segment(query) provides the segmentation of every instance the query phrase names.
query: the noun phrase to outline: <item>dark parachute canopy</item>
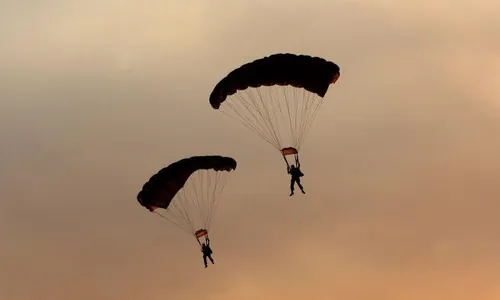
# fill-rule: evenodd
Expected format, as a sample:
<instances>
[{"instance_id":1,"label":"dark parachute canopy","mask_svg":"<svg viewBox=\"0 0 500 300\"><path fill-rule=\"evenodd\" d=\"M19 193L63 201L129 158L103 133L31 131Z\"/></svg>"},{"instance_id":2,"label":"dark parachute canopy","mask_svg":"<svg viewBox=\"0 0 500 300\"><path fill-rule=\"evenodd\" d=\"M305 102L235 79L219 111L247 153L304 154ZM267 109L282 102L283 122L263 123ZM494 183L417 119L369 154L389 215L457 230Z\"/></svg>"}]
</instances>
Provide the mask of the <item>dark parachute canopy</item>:
<instances>
[{"instance_id":1,"label":"dark parachute canopy","mask_svg":"<svg viewBox=\"0 0 500 300\"><path fill-rule=\"evenodd\" d=\"M298 88L302 88L321 97L325 96L330 84L334 84L340 76L340 71L339 66L322 58L303 55L287 54L276 54L256 60L250 63L245 64L231 72L216 85L210 96L210 103L214 109L218 109L228 96L235 94L239 90L244 90L250 87L257 88L263 86L269 86L278 85L282 86L289 85Z\"/></svg>"},{"instance_id":2,"label":"dark parachute canopy","mask_svg":"<svg viewBox=\"0 0 500 300\"><path fill-rule=\"evenodd\" d=\"M188 179L195 171L212 169L215 171L230 171L235 169L237 164L234 158L218 156L197 156L180 160L162 169L156 174L151 177L149 181L144 184L143 188L139 193L137 197L140 204L153 212L157 208L167 209L176 194L185 184Z\"/></svg>"},{"instance_id":3,"label":"dark parachute canopy","mask_svg":"<svg viewBox=\"0 0 500 300\"><path fill-rule=\"evenodd\" d=\"M246 64L232 71L215 86L210 96L209 101L212 107L240 120L247 127L256 133L284 155L293 154L297 155L301 145L314 119L331 84L335 84L340 76L339 66L322 58L305 55L286 54L271 55Z\"/></svg>"},{"instance_id":4,"label":"dark parachute canopy","mask_svg":"<svg viewBox=\"0 0 500 300\"><path fill-rule=\"evenodd\" d=\"M191 234L198 235L198 231L206 233L210 226L211 217L215 210L220 195L226 183L229 172L236 169L237 163L232 157L214 156L195 156L177 161L162 169L145 183L142 189L137 195L137 199L140 204L152 212L156 213L169 220ZM158 213L157 208L165 210L165 214Z\"/></svg>"}]
</instances>

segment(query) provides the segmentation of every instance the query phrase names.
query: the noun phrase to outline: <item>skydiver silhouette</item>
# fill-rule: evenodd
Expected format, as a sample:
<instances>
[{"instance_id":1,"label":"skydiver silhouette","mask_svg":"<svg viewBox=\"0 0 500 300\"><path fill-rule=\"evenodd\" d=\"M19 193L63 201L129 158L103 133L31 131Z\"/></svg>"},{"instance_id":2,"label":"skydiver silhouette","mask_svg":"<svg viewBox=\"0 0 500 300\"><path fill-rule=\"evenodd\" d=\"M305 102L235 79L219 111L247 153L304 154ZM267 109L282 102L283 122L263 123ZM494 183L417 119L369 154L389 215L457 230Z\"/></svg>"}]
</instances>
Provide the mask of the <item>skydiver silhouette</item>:
<instances>
[{"instance_id":1,"label":"skydiver silhouette","mask_svg":"<svg viewBox=\"0 0 500 300\"><path fill-rule=\"evenodd\" d=\"M303 194L305 194L305 192L302 185L301 186L300 177L304 176L300 169L300 164L297 160L297 166L292 165L288 167L287 168L287 173L291 175L290 192L291 190L290 196L294 195L294 186L296 182Z\"/></svg>"},{"instance_id":2,"label":"skydiver silhouette","mask_svg":"<svg viewBox=\"0 0 500 300\"><path fill-rule=\"evenodd\" d=\"M211 256L213 252L212 251L209 244L210 244L210 241L208 237L206 238L206 242L201 244L201 251L203 254L203 261L206 269L207 267L207 257L209 258L212 264L214 264L214 261L212 257Z\"/></svg>"}]
</instances>

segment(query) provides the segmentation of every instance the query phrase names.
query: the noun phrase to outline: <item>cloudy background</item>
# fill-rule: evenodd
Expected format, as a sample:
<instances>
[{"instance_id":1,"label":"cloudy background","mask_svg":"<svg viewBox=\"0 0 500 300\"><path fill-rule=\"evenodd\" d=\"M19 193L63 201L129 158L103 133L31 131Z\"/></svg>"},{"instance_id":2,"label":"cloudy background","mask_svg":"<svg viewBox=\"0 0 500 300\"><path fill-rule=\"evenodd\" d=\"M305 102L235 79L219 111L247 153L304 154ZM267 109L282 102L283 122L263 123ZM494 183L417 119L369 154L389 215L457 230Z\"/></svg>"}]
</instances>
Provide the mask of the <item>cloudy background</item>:
<instances>
[{"instance_id":1,"label":"cloudy background","mask_svg":"<svg viewBox=\"0 0 500 300\"><path fill-rule=\"evenodd\" d=\"M500 222L498 218L500 189L500 79L500 5L497 1L445 0L396 1L192 0L27 1L0 0L0 8L0 299L11 300L115 300L199 299L212 300L258 299L375 300L491 300L500 298ZM330 91L301 151L306 194L288 198L288 179L278 153L246 128L210 108L207 97L218 80L243 63L277 52L303 53L323 57L340 64L342 76ZM213 153L234 156L240 164L224 193L211 233L217 265L203 270L199 250L191 237L140 207L134 198L144 182L161 167L183 157Z\"/></svg>"}]
</instances>

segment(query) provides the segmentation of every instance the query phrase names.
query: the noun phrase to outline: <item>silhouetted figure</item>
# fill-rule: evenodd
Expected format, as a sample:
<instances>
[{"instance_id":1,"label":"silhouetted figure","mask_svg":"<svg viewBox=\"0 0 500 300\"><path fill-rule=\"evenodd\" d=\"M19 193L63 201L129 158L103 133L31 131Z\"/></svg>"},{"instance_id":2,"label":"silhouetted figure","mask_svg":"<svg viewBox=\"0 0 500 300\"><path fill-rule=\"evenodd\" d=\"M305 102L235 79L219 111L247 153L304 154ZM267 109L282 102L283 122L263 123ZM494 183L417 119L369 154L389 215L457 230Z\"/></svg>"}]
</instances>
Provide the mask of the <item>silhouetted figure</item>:
<instances>
[{"instance_id":1,"label":"silhouetted figure","mask_svg":"<svg viewBox=\"0 0 500 300\"><path fill-rule=\"evenodd\" d=\"M291 191L290 195L291 197L294 193L294 186L296 182L303 194L305 194L305 192L302 185L301 186L300 177L304 176L300 169L300 163L297 163L297 167L296 167L293 165L289 166L287 171L291 176L290 191Z\"/></svg>"},{"instance_id":2,"label":"silhouetted figure","mask_svg":"<svg viewBox=\"0 0 500 300\"><path fill-rule=\"evenodd\" d=\"M212 251L209 245L210 241L208 237L206 238L206 242L201 244L201 251L203 254L203 259L205 267L206 269L207 267L207 257L209 258L213 265L214 263L214 261L212 257L211 258Z\"/></svg>"}]
</instances>

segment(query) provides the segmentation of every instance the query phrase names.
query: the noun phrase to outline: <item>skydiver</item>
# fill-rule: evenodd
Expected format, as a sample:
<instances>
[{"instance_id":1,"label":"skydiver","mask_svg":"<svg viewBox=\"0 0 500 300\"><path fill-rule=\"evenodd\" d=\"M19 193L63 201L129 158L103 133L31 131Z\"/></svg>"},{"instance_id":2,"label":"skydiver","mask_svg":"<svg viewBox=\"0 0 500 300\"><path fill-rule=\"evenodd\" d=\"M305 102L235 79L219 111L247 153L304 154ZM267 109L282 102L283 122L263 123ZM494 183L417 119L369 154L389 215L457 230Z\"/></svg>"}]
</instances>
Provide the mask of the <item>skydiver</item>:
<instances>
[{"instance_id":1,"label":"skydiver","mask_svg":"<svg viewBox=\"0 0 500 300\"><path fill-rule=\"evenodd\" d=\"M208 237L206 238L206 242L201 244L201 251L203 254L203 259L205 267L206 269L207 267L207 257L209 258L212 264L214 264L214 261L211 255L213 253L210 247L210 241Z\"/></svg>"},{"instance_id":2,"label":"skydiver","mask_svg":"<svg viewBox=\"0 0 500 300\"><path fill-rule=\"evenodd\" d=\"M300 169L300 164L301 163L297 162L297 166L292 165L287 168L287 171L291 176L290 190L291 190L290 196L294 195L294 185L296 182L303 194L305 194L305 192L302 185L301 186L300 177L304 176Z\"/></svg>"}]
</instances>

